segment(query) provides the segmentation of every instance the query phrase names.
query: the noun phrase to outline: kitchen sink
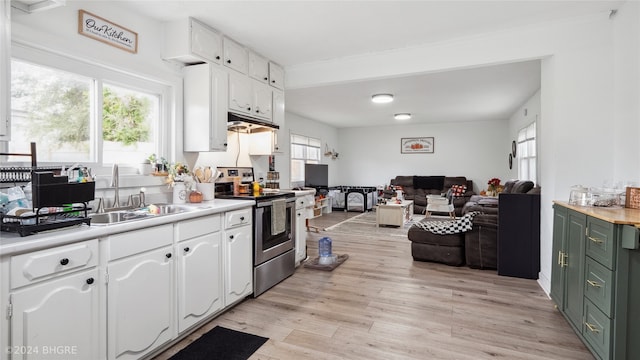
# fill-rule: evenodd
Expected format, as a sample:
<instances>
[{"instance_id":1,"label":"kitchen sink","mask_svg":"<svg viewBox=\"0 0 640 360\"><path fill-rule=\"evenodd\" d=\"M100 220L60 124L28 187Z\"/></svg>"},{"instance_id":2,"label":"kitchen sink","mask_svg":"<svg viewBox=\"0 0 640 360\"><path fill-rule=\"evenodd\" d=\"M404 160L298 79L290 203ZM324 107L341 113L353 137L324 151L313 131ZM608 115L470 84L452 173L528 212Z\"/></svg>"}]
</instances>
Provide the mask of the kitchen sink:
<instances>
[{"instance_id":1,"label":"kitchen sink","mask_svg":"<svg viewBox=\"0 0 640 360\"><path fill-rule=\"evenodd\" d=\"M179 205L165 204L155 204L157 205L153 205L157 210L156 214L160 215L165 214L174 214L186 212L194 210L194 208L186 206ZM151 211L151 205L150 207L150 213Z\"/></svg>"},{"instance_id":2,"label":"kitchen sink","mask_svg":"<svg viewBox=\"0 0 640 360\"><path fill-rule=\"evenodd\" d=\"M150 217L152 215L145 213L129 211L114 211L112 212L103 213L95 214L90 214L91 222L92 225L106 225L123 222L127 221L138 220Z\"/></svg>"}]
</instances>

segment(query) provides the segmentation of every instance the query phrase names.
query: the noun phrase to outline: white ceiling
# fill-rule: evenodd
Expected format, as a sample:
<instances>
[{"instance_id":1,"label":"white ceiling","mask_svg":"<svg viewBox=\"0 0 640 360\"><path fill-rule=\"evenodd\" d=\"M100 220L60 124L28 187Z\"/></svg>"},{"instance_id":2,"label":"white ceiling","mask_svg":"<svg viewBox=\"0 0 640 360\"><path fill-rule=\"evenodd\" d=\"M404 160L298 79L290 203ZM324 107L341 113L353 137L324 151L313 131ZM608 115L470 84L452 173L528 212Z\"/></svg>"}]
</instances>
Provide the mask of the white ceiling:
<instances>
[{"instance_id":1,"label":"white ceiling","mask_svg":"<svg viewBox=\"0 0 640 360\"><path fill-rule=\"evenodd\" d=\"M301 1L287 1L121 0L117 3L150 18L166 21L193 16L285 67L420 45L483 33L608 11L624 1L518 1ZM411 112L415 117L406 123L506 119L540 87L540 66L538 61L379 80L355 82L302 89L286 89L287 111L339 127L368 126L394 123L392 115L398 112ZM368 101L375 92L393 92L397 99L391 104L375 106Z\"/></svg>"}]
</instances>

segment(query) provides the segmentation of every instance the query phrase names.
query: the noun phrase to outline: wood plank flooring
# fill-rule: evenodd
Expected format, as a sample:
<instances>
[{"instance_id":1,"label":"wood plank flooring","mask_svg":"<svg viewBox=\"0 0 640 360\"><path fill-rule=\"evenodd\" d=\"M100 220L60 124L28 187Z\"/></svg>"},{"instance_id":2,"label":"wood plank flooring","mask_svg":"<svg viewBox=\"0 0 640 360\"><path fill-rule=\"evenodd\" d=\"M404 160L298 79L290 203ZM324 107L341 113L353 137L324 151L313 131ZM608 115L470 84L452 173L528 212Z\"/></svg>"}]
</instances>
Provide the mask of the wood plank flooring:
<instances>
[{"instance_id":1,"label":"wood plank flooring","mask_svg":"<svg viewBox=\"0 0 640 360\"><path fill-rule=\"evenodd\" d=\"M308 256L317 256L317 240L324 235L333 239L333 253L349 255L349 259L331 273L299 267L295 274L257 298L249 298L205 325L195 333L156 357L157 360L167 359L203 333L218 325L270 338L250 359L258 359L491 359L594 359L535 281L498 276L495 271L480 270L414 261L410 254L410 243L405 236L372 234L364 236L332 231L308 234ZM312 225L324 228L358 214L354 213L335 212L312 220Z\"/></svg>"}]
</instances>

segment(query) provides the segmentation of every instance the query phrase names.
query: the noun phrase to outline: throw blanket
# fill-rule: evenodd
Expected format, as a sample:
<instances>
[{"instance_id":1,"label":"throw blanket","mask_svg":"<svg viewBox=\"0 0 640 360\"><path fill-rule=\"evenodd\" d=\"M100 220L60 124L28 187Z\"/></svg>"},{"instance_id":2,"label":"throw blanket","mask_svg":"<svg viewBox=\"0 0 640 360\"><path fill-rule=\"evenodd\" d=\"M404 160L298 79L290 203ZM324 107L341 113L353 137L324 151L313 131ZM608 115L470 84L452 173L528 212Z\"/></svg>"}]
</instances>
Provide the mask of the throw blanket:
<instances>
[{"instance_id":1,"label":"throw blanket","mask_svg":"<svg viewBox=\"0 0 640 360\"><path fill-rule=\"evenodd\" d=\"M468 231L472 229L472 224L473 218L481 212L475 211L466 214L460 218L455 220L450 220L418 222L413 225L423 230L428 231L434 234L446 235L459 233Z\"/></svg>"}]
</instances>

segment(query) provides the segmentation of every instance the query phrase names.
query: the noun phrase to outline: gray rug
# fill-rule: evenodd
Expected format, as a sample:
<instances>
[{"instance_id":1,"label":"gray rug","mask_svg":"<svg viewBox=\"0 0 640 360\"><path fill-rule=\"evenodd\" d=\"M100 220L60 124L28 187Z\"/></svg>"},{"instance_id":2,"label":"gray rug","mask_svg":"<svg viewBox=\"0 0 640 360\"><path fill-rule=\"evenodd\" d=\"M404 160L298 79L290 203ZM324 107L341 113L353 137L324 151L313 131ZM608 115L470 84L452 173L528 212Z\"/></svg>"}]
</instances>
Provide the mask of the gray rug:
<instances>
[{"instance_id":1,"label":"gray rug","mask_svg":"<svg viewBox=\"0 0 640 360\"><path fill-rule=\"evenodd\" d=\"M332 226L325 229L326 232L342 233L368 235L377 234L396 236L406 236L409 229L414 222L422 220L425 215L414 214L411 221L406 224L402 227L384 226L376 227L376 215L375 211L371 211L359 215Z\"/></svg>"}]
</instances>

